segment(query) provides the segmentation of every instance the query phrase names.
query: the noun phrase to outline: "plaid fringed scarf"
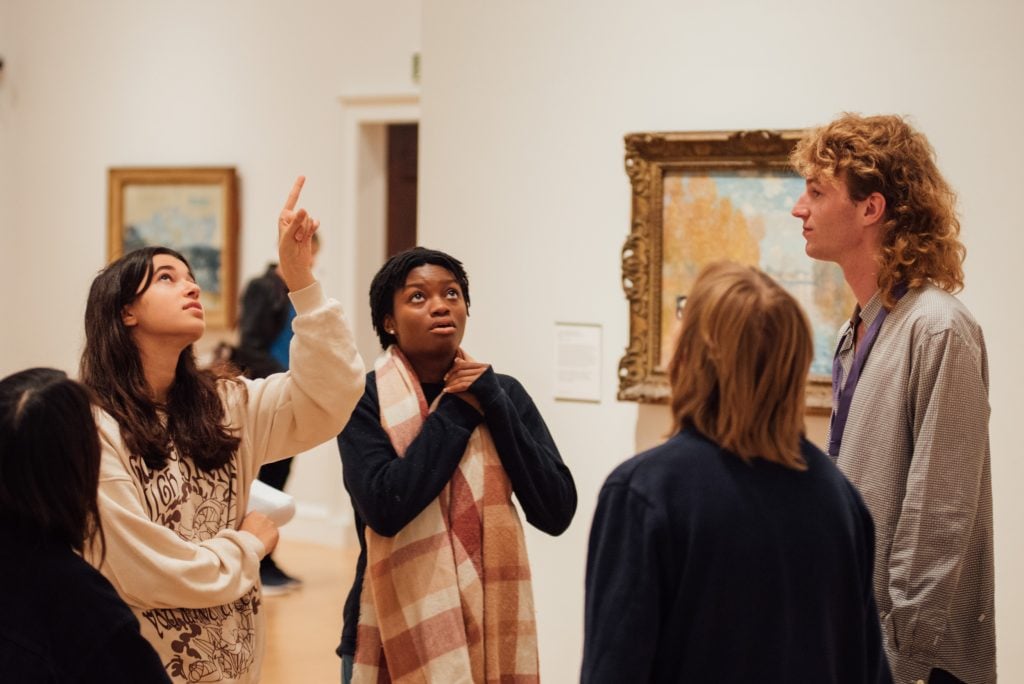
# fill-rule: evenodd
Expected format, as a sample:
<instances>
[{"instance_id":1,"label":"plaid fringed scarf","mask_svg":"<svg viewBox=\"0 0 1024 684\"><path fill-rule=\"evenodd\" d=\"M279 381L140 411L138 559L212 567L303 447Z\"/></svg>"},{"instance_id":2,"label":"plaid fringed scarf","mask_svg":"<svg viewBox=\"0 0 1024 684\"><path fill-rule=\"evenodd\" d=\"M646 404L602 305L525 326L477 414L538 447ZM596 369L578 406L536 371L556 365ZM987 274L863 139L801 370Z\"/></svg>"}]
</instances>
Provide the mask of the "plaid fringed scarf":
<instances>
[{"instance_id":1,"label":"plaid fringed scarf","mask_svg":"<svg viewBox=\"0 0 1024 684\"><path fill-rule=\"evenodd\" d=\"M539 682L536 630L530 575L522 526L511 500L511 487L487 427L482 423L472 434L458 468L439 496L395 536L388 539L366 528L367 564L361 597L353 683L526 684ZM401 458L418 433L429 411L415 372L398 348L392 345L376 360L375 367L382 425Z\"/></svg>"}]
</instances>

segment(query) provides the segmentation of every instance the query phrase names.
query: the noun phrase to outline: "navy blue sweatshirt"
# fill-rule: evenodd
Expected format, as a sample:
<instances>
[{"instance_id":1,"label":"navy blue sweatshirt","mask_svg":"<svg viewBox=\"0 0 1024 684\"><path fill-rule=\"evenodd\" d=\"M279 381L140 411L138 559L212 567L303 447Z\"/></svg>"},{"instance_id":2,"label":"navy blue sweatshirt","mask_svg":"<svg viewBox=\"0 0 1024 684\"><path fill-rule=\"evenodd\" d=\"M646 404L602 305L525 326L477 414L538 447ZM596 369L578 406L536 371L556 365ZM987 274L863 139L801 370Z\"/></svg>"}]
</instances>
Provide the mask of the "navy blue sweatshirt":
<instances>
[{"instance_id":1,"label":"navy blue sweatshirt","mask_svg":"<svg viewBox=\"0 0 1024 684\"><path fill-rule=\"evenodd\" d=\"M748 463L689 429L660 445L625 462L610 475L601 491L590 537L586 578L585 640L582 679L584 683L661 682L792 684L891 683L872 588L873 522L858 493L820 450L805 441L800 449L809 469L800 472L756 458Z\"/></svg>"},{"instance_id":2,"label":"navy blue sweatshirt","mask_svg":"<svg viewBox=\"0 0 1024 684\"><path fill-rule=\"evenodd\" d=\"M338 439L343 467L344 482L352 501L360 550L355 579L344 607L344 626L338 654L355 654L360 595L366 563L365 526L384 536L394 536L438 496L453 475L463 455L471 433L482 422L486 422L515 495L529 523L548 534L560 535L572 521L577 502L575 485L540 414L526 390L514 378L487 370L469 388L483 409L483 415L460 398L446 394L425 420L418 436L410 444L403 458L399 458L380 422L379 403L374 371L367 374L364 394ZM428 405L440 394L444 384L423 383L422 388Z\"/></svg>"}]
</instances>

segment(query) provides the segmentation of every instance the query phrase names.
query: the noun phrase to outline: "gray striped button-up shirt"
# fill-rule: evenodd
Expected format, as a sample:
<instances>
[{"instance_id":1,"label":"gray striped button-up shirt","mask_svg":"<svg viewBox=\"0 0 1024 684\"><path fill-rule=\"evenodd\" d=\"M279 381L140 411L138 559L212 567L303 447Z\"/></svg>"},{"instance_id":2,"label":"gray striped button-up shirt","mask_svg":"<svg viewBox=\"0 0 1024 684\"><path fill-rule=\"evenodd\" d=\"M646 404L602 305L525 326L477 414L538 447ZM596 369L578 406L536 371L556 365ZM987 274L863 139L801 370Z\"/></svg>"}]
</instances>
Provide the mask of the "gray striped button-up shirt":
<instances>
[{"instance_id":1,"label":"gray striped button-up shirt","mask_svg":"<svg viewBox=\"0 0 1024 684\"><path fill-rule=\"evenodd\" d=\"M991 684L996 682L992 506L988 428L989 417L987 356L981 328L959 300L935 286L910 289L887 316L861 374L852 401L837 464L862 495L876 525L875 594L886 637L886 645L896 684L910 684L927 680L930 668L942 668L968 684ZM840 331L839 350L844 385L854 356L851 324ZM866 329L882 309L878 292L860 313Z\"/></svg>"}]
</instances>

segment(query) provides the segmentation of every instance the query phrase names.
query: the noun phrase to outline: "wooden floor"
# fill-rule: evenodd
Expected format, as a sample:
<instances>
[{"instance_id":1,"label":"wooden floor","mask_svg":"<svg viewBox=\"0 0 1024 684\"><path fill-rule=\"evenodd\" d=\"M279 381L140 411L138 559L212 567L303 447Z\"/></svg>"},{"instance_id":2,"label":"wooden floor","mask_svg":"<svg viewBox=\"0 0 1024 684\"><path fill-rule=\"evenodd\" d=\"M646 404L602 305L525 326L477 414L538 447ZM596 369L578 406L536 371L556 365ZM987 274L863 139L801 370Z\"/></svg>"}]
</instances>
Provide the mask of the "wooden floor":
<instances>
[{"instance_id":1,"label":"wooden floor","mask_svg":"<svg viewBox=\"0 0 1024 684\"><path fill-rule=\"evenodd\" d=\"M262 669L261 684L337 684L340 680L340 660L334 653L340 634L343 604L353 579L358 549L342 549L282 539L274 555L275 560L286 572L304 580L302 587L285 595L265 597L268 630L266 651Z\"/></svg>"}]
</instances>

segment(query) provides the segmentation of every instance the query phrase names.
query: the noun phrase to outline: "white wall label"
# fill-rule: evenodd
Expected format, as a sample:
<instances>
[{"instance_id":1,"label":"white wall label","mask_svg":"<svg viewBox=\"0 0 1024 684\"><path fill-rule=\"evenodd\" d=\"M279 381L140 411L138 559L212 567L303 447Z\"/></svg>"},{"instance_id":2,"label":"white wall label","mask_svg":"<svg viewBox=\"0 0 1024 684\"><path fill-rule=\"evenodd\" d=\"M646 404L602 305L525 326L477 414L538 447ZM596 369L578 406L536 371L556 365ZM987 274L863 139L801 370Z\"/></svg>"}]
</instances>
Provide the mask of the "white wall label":
<instances>
[{"instance_id":1,"label":"white wall label","mask_svg":"<svg viewBox=\"0 0 1024 684\"><path fill-rule=\"evenodd\" d=\"M601 401L601 347L602 327L597 324L555 323L556 354L555 359L555 399L597 402Z\"/></svg>"}]
</instances>

